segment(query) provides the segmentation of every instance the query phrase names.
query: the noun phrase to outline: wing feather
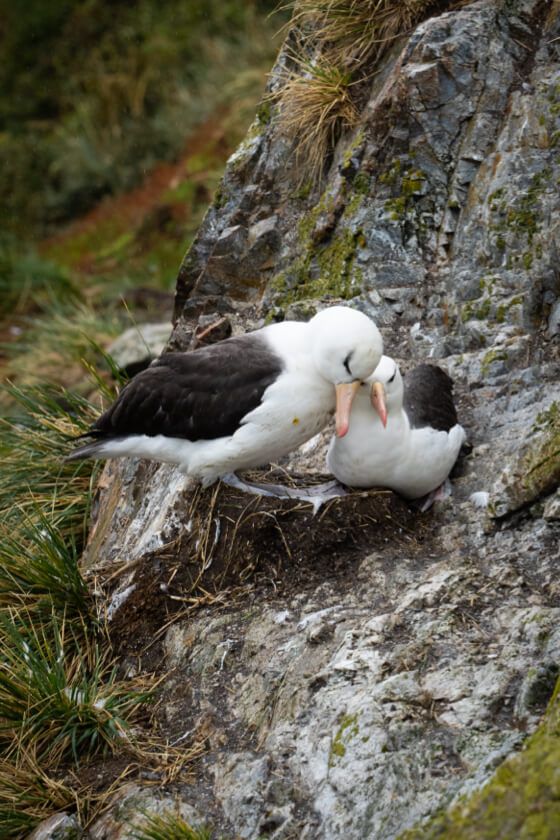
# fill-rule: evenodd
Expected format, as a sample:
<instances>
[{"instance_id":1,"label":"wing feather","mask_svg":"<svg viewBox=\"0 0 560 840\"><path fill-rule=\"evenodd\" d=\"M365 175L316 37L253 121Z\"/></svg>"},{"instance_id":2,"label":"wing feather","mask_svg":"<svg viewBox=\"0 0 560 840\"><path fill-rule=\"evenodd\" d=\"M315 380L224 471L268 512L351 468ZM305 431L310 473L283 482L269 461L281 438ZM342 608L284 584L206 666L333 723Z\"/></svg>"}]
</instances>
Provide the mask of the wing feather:
<instances>
[{"instance_id":1,"label":"wing feather","mask_svg":"<svg viewBox=\"0 0 560 840\"><path fill-rule=\"evenodd\" d=\"M269 347L263 335L248 334L231 338L213 345L189 352L165 354L131 380L121 392L115 401L90 429L92 436L105 439L133 434L162 435L193 440L207 440L233 434L239 426L244 416L259 405L265 390L283 370L282 359Z\"/></svg>"},{"instance_id":2,"label":"wing feather","mask_svg":"<svg viewBox=\"0 0 560 840\"><path fill-rule=\"evenodd\" d=\"M430 426L438 430L448 431L459 422L453 400L453 381L445 371L435 365L421 364L416 367L405 376L403 406L408 416L412 428L421 428Z\"/></svg>"}]
</instances>

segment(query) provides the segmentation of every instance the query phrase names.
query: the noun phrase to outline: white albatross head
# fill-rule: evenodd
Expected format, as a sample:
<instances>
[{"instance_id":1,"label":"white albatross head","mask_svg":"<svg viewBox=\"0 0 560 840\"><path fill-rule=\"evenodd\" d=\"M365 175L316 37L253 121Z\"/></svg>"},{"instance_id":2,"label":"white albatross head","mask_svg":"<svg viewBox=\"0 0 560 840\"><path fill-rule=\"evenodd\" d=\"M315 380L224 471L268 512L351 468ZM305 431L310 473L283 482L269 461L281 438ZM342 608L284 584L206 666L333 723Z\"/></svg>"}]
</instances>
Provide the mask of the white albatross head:
<instances>
[{"instance_id":1,"label":"white albatross head","mask_svg":"<svg viewBox=\"0 0 560 840\"><path fill-rule=\"evenodd\" d=\"M314 364L323 377L334 384L336 389L336 436L342 437L348 432L350 413L353 399L362 381L366 380L376 368L382 356L383 350L383 341L377 326L369 317L359 311L343 306L334 306L315 315L309 323L312 333L312 343L311 350Z\"/></svg>"},{"instance_id":2,"label":"white albatross head","mask_svg":"<svg viewBox=\"0 0 560 840\"><path fill-rule=\"evenodd\" d=\"M384 427L386 426L388 414L401 409L403 404L404 387L402 378L398 364L391 357L383 355L378 365L368 380L370 387L370 398L371 404L379 416Z\"/></svg>"}]
</instances>

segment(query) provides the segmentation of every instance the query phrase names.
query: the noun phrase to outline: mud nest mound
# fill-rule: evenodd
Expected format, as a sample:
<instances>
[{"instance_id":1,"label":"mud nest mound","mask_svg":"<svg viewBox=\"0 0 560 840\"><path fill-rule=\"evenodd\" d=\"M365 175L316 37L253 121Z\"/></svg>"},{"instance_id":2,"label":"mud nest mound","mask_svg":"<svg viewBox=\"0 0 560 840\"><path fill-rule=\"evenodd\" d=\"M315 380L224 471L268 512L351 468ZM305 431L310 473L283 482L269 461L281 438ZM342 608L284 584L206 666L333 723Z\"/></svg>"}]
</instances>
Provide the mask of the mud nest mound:
<instances>
[{"instance_id":1,"label":"mud nest mound","mask_svg":"<svg viewBox=\"0 0 560 840\"><path fill-rule=\"evenodd\" d=\"M272 595L288 598L327 579L352 582L353 571L366 554L374 551L383 552L399 543L407 553L417 549L426 531L426 515L420 523L418 512L389 490L350 491L344 496L329 500L315 514L311 502L250 494L221 483L207 490L197 489L187 496L182 529L171 542L138 559L134 567L134 588L111 620L111 634L121 652L139 652L175 620L205 606L226 608L238 604L241 598ZM103 587L105 600L119 587L118 577ZM290 480L293 487L309 484L309 476L301 477L291 475ZM330 476L318 476L317 481L326 480ZM267 473L267 479L275 479L274 473Z\"/></svg>"}]
</instances>

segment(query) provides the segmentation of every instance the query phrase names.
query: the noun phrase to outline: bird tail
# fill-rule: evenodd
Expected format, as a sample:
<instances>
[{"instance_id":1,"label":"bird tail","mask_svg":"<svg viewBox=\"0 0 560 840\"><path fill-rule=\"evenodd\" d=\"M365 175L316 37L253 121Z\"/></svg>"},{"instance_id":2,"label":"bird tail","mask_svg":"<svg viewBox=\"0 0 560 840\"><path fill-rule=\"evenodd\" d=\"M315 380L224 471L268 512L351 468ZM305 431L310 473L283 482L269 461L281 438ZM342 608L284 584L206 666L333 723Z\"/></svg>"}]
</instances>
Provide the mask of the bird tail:
<instances>
[{"instance_id":1,"label":"bird tail","mask_svg":"<svg viewBox=\"0 0 560 840\"><path fill-rule=\"evenodd\" d=\"M105 457L102 452L103 447L105 442L102 440L97 440L80 446L63 459L63 463L68 463L68 462L84 460L91 458L101 457Z\"/></svg>"}]
</instances>

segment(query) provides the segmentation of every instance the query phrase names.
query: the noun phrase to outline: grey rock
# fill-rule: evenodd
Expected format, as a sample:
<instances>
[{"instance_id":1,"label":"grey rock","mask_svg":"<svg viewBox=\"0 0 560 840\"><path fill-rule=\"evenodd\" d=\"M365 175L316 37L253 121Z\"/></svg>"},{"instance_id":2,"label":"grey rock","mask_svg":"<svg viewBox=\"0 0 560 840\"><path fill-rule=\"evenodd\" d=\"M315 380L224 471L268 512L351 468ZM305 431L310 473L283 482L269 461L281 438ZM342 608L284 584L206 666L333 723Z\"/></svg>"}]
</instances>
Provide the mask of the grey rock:
<instances>
[{"instance_id":1,"label":"grey rock","mask_svg":"<svg viewBox=\"0 0 560 840\"><path fill-rule=\"evenodd\" d=\"M550 337L557 336L560 332L560 299L555 301L555 302L551 310L548 322L548 330ZM545 301L543 295L543 303Z\"/></svg>"},{"instance_id":2,"label":"grey rock","mask_svg":"<svg viewBox=\"0 0 560 840\"><path fill-rule=\"evenodd\" d=\"M80 825L76 816L64 812L60 812L52 815L48 818L44 820L28 835L27 840L81 840L84 832Z\"/></svg>"},{"instance_id":3,"label":"grey rock","mask_svg":"<svg viewBox=\"0 0 560 840\"><path fill-rule=\"evenodd\" d=\"M242 225L238 225L224 229L217 239L213 253L214 257L228 256L234 259L239 259L246 247L248 232Z\"/></svg>"},{"instance_id":4,"label":"grey rock","mask_svg":"<svg viewBox=\"0 0 560 840\"><path fill-rule=\"evenodd\" d=\"M128 599L137 604L149 577L171 556L179 571L197 555L219 599L167 628L161 655L172 669L165 712L171 739L196 731L209 719L208 750L186 800L211 803L221 831L232 836L391 840L438 809L481 787L536 726L560 656L557 573L560 549L558 413L560 382L557 304L558 297L560 77L556 55L560 21L535 0L503 4L489 0L428 19L392 49L379 76L373 76L361 124L342 135L319 183L304 196L290 141L279 129L277 112L254 126L226 169L221 191L227 200L210 208L179 274L176 299L177 343L187 343L201 312L217 313L225 300L234 332L262 324L265 318L306 317L333 300L345 299L377 319L388 351L407 368L429 357L454 377L457 407L472 449L461 456L453 476L453 496L419 519L390 495L387 519L376 514L376 496L357 497L353 504L369 505L369 521L357 520L349 538L354 514L337 501L314 518L306 508L266 510L267 525L286 539L286 551L273 563L258 534L244 545L244 577L223 581L219 559L237 548L224 542L228 521L240 522L258 503L248 498L232 513L221 495L201 528L190 514L194 490L171 467L130 461L107 467L99 493L98 516L84 561L93 573L114 575L112 623ZM323 472L329 429L279 465L289 471ZM367 175L363 192L344 174L347 161ZM286 46L270 81L272 91L279 86L278 69L289 60ZM313 553L331 527L339 541ZM188 710L175 699L182 685L190 688ZM162 600L162 627L177 602ZM488 495L488 508L474 507L472 493ZM209 505L214 490L195 498Z\"/></svg>"},{"instance_id":5,"label":"grey rock","mask_svg":"<svg viewBox=\"0 0 560 840\"><path fill-rule=\"evenodd\" d=\"M150 362L161 354L171 334L171 325L167 323L146 323L128 329L108 346L107 352L121 370L139 370L143 366L148 366Z\"/></svg>"},{"instance_id":6,"label":"grey rock","mask_svg":"<svg viewBox=\"0 0 560 840\"><path fill-rule=\"evenodd\" d=\"M560 519L560 491L557 490L556 494L548 498L545 503L543 511L543 518L546 520L555 520Z\"/></svg>"}]
</instances>

